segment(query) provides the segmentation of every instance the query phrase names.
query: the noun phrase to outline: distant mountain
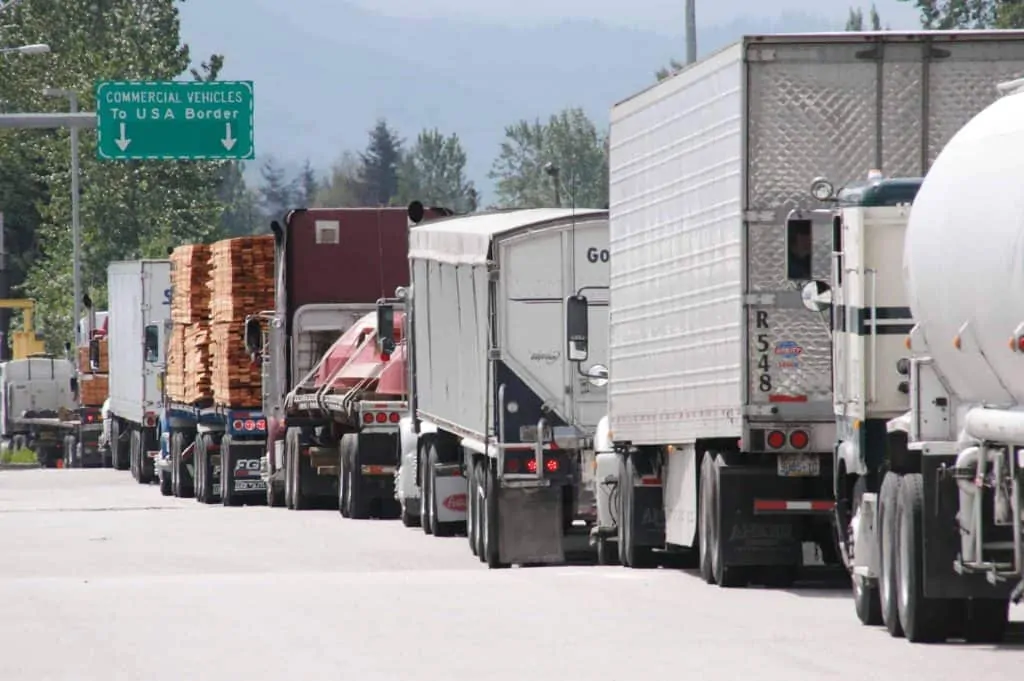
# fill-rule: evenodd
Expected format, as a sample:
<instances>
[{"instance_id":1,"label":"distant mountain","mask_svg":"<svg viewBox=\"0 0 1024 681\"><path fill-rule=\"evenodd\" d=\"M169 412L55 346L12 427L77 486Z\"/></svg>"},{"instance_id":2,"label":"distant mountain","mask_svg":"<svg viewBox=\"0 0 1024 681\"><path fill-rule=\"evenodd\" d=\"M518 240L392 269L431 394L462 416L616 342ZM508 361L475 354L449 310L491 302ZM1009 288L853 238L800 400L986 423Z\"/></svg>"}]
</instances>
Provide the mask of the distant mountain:
<instances>
[{"instance_id":1,"label":"distant mountain","mask_svg":"<svg viewBox=\"0 0 1024 681\"><path fill-rule=\"evenodd\" d=\"M507 125L521 118L543 117L569 106L582 106L598 125L607 125L609 106L651 83L658 68L685 55L684 38L620 28L589 21L567 21L552 25L508 27L443 19L406 19L386 17L342 2L315 3L316 9L305 9L299 2L263 6L256 0L221 0L183 4L183 33L197 60L217 51L227 56L222 78L255 81L257 164L270 153L295 168L306 158L324 171L345 149L362 150L375 119L382 115L409 140L422 128L435 126L459 134L469 154L469 174L479 185L485 202L491 199L491 183L486 177ZM701 56L723 47L745 34L841 29L845 16L825 18L793 13L770 22L740 19L724 26L700 27L698 46Z\"/></svg>"}]
</instances>

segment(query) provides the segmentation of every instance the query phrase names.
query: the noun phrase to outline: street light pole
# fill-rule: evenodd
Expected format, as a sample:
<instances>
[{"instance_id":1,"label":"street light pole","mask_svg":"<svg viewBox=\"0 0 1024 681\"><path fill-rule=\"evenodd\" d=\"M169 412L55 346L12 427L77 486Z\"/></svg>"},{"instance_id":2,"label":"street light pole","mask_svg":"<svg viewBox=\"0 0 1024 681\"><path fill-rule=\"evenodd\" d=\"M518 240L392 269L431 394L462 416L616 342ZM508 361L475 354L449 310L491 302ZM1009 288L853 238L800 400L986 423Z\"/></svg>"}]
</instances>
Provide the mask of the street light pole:
<instances>
[{"instance_id":1,"label":"street light pole","mask_svg":"<svg viewBox=\"0 0 1024 681\"><path fill-rule=\"evenodd\" d=\"M83 339L79 338L82 300L81 263L80 197L79 134L79 126L72 126L70 130L71 158L72 239L73 289L73 342L76 349L83 344ZM70 113L73 117L78 114L78 100L77 95L73 90L46 88L44 94L50 97L66 97L69 101Z\"/></svg>"}]
</instances>

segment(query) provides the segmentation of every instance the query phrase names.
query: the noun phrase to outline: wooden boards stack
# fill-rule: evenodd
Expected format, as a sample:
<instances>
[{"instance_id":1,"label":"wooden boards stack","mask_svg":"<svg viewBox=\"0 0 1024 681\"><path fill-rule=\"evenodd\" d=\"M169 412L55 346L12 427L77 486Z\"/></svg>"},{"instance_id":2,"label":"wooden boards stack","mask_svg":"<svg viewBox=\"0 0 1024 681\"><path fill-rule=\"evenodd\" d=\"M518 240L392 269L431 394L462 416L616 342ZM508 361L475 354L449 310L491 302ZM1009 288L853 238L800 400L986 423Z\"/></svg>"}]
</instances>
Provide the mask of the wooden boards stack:
<instances>
[{"instance_id":1,"label":"wooden boards stack","mask_svg":"<svg viewBox=\"0 0 1024 681\"><path fill-rule=\"evenodd\" d=\"M83 407L101 407L109 394L109 389L108 376L104 374L81 373L79 377L79 383L80 401Z\"/></svg>"},{"instance_id":2,"label":"wooden boards stack","mask_svg":"<svg viewBox=\"0 0 1024 681\"><path fill-rule=\"evenodd\" d=\"M171 316L173 325L168 347L168 357L165 385L167 396L173 401L194 404L209 402L212 398L209 321L211 296L210 278L211 270L211 247L202 243L177 247L170 256L172 271L172 293Z\"/></svg>"},{"instance_id":3,"label":"wooden boards stack","mask_svg":"<svg viewBox=\"0 0 1024 681\"><path fill-rule=\"evenodd\" d=\"M103 338L98 341L99 362L97 370L93 371L90 360L90 355L88 346L78 348L78 365L82 373L98 373L105 374L109 373L109 344L107 339Z\"/></svg>"},{"instance_id":4,"label":"wooden boards stack","mask_svg":"<svg viewBox=\"0 0 1024 681\"><path fill-rule=\"evenodd\" d=\"M244 323L247 316L274 308L274 243L272 235L254 237L244 237L220 241L213 245L211 251L211 333L212 385L214 402L220 406L259 408L262 403L262 385L260 365L251 361L244 344Z\"/></svg>"}]
</instances>

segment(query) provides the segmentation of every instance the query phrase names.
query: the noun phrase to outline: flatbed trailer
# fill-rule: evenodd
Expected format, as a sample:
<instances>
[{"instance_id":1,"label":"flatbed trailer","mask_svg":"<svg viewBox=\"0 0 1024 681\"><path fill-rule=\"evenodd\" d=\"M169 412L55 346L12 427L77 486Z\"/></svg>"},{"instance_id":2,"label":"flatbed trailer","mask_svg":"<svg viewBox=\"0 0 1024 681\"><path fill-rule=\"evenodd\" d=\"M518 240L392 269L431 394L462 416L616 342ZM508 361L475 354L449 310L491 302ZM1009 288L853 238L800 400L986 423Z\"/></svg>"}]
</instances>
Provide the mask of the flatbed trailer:
<instances>
[{"instance_id":1,"label":"flatbed trailer","mask_svg":"<svg viewBox=\"0 0 1024 681\"><path fill-rule=\"evenodd\" d=\"M260 475L260 458L266 446L266 420L260 409L230 407L215 405L197 405L168 401L159 419L160 449L155 455L162 494L184 498L194 497L199 503L210 504L220 502L226 506L265 502L265 484ZM231 475L223 476L223 470L231 470Z\"/></svg>"},{"instance_id":2,"label":"flatbed trailer","mask_svg":"<svg viewBox=\"0 0 1024 681\"><path fill-rule=\"evenodd\" d=\"M399 462L399 424L408 413L404 340L401 336L402 321L391 316L373 323L376 312L366 315L343 334L285 400L288 430L285 445L285 457L300 465L289 468L293 473L285 482L286 506L296 510L309 507L317 497L334 497L342 516L359 519L371 517L398 517L401 510L396 499L394 482ZM393 346L379 348L377 326L381 322L395 329Z\"/></svg>"},{"instance_id":3,"label":"flatbed trailer","mask_svg":"<svg viewBox=\"0 0 1024 681\"><path fill-rule=\"evenodd\" d=\"M12 435L8 446L13 449L29 448L36 452L39 463L48 468L62 466L66 468L109 466L109 458L100 450L99 439L103 426L99 409L84 408L79 412L72 412L66 415L27 413L23 416L12 418L10 422Z\"/></svg>"}]
</instances>

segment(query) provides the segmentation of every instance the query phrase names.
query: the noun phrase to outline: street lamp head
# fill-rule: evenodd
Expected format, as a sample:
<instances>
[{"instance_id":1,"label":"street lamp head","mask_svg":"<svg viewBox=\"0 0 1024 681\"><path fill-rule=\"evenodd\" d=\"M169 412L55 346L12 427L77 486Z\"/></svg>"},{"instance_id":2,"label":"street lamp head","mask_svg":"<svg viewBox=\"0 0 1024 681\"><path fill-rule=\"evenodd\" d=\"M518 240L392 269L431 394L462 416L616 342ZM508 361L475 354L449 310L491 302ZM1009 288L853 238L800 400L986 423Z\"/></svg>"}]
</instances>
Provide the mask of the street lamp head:
<instances>
[{"instance_id":1,"label":"street lamp head","mask_svg":"<svg viewBox=\"0 0 1024 681\"><path fill-rule=\"evenodd\" d=\"M16 48L15 51L23 55L29 55L46 54L50 52L50 46L46 44L34 44L30 45L27 45Z\"/></svg>"}]
</instances>

